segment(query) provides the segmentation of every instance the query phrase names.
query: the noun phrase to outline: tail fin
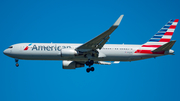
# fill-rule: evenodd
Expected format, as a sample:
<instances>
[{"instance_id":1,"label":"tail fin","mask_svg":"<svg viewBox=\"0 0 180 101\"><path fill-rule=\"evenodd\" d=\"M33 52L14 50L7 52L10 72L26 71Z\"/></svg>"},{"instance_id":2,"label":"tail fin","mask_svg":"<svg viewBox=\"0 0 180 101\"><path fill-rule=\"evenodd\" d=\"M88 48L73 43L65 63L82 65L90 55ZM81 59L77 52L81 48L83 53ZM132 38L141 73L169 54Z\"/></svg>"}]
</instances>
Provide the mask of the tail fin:
<instances>
[{"instance_id":1,"label":"tail fin","mask_svg":"<svg viewBox=\"0 0 180 101\"><path fill-rule=\"evenodd\" d=\"M161 48L160 49L161 46L165 47L163 45L167 46L168 45L169 47L169 44L165 45L165 44L170 42L170 43L173 43L170 41L174 32L176 27L179 20L180 19L174 19L176 20L171 20L166 24L147 42L141 46L141 48L134 52L137 53L145 53L152 54L157 51L159 51ZM174 45L175 42L173 40L173 42L174 43L170 45ZM159 48L160 48L159 50L158 47ZM156 50L157 48L158 50Z\"/></svg>"},{"instance_id":2,"label":"tail fin","mask_svg":"<svg viewBox=\"0 0 180 101\"><path fill-rule=\"evenodd\" d=\"M171 20L157 32L149 41L142 45L142 47L153 47L157 48L169 42L170 42L171 39L176 27L179 20L180 19L174 19L176 20Z\"/></svg>"}]
</instances>

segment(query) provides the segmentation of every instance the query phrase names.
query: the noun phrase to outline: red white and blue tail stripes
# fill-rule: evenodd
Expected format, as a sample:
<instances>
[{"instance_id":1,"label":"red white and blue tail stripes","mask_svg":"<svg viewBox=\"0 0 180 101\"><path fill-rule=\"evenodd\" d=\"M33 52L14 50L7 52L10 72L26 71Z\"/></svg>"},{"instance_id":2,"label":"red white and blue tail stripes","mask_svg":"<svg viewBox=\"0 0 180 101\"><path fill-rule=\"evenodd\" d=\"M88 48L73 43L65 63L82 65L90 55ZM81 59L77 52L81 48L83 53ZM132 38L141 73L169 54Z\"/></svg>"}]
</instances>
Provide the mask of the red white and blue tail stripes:
<instances>
[{"instance_id":1,"label":"red white and blue tail stripes","mask_svg":"<svg viewBox=\"0 0 180 101\"><path fill-rule=\"evenodd\" d=\"M162 26L164 27L160 29L148 42L170 42L171 38L173 34L177 24L179 20L180 19L174 19L176 20L171 20L164 26Z\"/></svg>"},{"instance_id":2,"label":"red white and blue tail stripes","mask_svg":"<svg viewBox=\"0 0 180 101\"><path fill-rule=\"evenodd\" d=\"M135 53L139 53L152 54L165 54L162 52L155 53L151 52L151 51L159 47L160 47L165 44L169 42L170 42L171 39L176 27L179 20L180 19L174 19L176 20L171 20L156 33L149 41L141 46L141 48L136 51L135 52Z\"/></svg>"}]
</instances>

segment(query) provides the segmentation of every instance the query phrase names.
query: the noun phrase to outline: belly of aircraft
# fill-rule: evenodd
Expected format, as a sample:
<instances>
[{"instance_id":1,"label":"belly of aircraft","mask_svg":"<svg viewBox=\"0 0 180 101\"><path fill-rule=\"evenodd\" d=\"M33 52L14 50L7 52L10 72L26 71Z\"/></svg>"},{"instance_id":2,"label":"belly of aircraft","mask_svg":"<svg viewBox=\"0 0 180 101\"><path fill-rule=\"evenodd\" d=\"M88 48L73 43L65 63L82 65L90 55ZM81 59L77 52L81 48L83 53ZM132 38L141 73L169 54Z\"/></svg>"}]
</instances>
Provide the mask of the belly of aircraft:
<instances>
[{"instance_id":1,"label":"belly of aircraft","mask_svg":"<svg viewBox=\"0 0 180 101\"><path fill-rule=\"evenodd\" d=\"M87 57L81 56L64 57L61 55L61 51L47 51L49 52L45 51L20 51L22 52L18 52L12 56L11 57L20 59L29 60L64 60L81 61L87 61L88 59ZM101 52L106 55L104 56L106 57L92 57L92 60L97 61L132 61L144 59L148 58L157 57L150 54L137 54L132 51L99 51Z\"/></svg>"}]
</instances>

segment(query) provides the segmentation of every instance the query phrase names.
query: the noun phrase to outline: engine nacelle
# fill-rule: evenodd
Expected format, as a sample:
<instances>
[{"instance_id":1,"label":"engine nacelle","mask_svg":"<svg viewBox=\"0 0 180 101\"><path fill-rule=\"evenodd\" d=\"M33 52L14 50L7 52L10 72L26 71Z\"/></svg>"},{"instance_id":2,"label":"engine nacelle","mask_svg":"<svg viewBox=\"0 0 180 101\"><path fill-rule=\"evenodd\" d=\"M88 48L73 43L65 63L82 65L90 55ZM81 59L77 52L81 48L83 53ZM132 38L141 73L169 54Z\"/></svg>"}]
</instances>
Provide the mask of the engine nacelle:
<instances>
[{"instance_id":1,"label":"engine nacelle","mask_svg":"<svg viewBox=\"0 0 180 101\"><path fill-rule=\"evenodd\" d=\"M73 56L77 55L77 51L76 51L73 49L62 49L61 52L61 56L64 57L75 57Z\"/></svg>"},{"instance_id":2,"label":"engine nacelle","mask_svg":"<svg viewBox=\"0 0 180 101\"><path fill-rule=\"evenodd\" d=\"M63 69L74 69L80 67L84 67L84 64L78 63L74 61L63 61L62 66L63 64Z\"/></svg>"}]
</instances>

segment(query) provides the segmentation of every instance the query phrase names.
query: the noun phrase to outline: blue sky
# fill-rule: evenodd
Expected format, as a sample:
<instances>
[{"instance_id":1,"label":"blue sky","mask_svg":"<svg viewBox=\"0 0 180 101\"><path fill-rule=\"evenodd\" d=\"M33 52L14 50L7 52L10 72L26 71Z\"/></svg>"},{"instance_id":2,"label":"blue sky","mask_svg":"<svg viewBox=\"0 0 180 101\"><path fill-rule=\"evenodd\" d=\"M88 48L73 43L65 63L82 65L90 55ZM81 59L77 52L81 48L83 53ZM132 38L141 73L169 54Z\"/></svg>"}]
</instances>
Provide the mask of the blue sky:
<instances>
[{"instance_id":1,"label":"blue sky","mask_svg":"<svg viewBox=\"0 0 180 101\"><path fill-rule=\"evenodd\" d=\"M180 41L180 25L177 25L175 32L172 39L177 41L172 49L175 50L175 55L171 56L165 56L152 59L130 62L121 62L120 64L107 66L101 65L94 65L96 71L89 73L85 72L86 68L79 68L75 70L62 70L62 61L44 61L22 60L19 61L20 66L16 69L14 59L8 57L3 54L3 50L13 44L26 42L31 43L48 43L52 42L57 43L84 43L108 29L122 13L124 17L119 27L112 34L108 44L143 44L148 40L162 27L171 19L179 19L180 15L179 11L180 7L180 0L174 0L169 1L159 0L152 0L148 1L140 0L110 0L112 1L104 0L66 0L68 1L53 0L49 1L45 0L20 0L16 1L12 0L0 0L0 23L1 43L0 52L1 50L0 59L1 63L0 70L0 101L50 101L97 101L101 100L108 101L174 101L180 101L180 71L179 60L180 54L179 49Z\"/></svg>"}]
</instances>

